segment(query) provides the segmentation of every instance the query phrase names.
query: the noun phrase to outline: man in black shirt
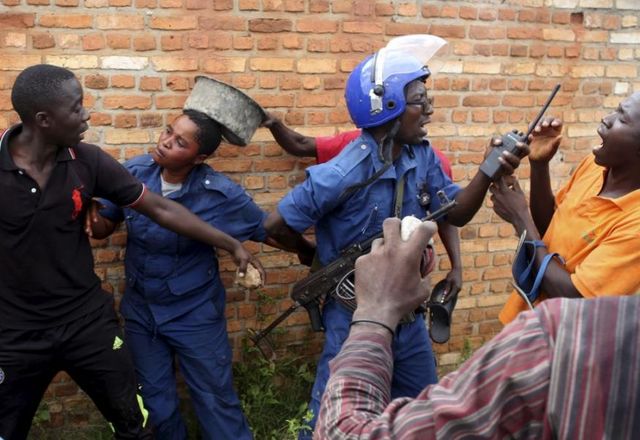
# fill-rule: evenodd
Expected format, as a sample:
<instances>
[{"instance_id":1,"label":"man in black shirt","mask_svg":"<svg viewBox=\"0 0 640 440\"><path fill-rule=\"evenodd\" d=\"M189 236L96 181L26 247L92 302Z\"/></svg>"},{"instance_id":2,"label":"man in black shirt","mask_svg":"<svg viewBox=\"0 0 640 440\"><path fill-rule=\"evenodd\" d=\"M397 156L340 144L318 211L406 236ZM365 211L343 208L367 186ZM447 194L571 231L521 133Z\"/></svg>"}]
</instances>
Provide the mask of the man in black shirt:
<instances>
[{"instance_id":1,"label":"man in black shirt","mask_svg":"<svg viewBox=\"0 0 640 440\"><path fill-rule=\"evenodd\" d=\"M22 122L3 132L0 142L0 289L0 439L26 439L33 416L48 385L57 372L65 370L93 400L114 429L115 437L120 439L147 438L152 434L143 425L143 415L137 401L134 369L113 309L113 297L102 290L99 278L94 273L90 243L83 229L86 209L92 197L103 197L121 206L131 207L150 217L166 228L230 252L243 273L250 261L262 270L261 266L235 239L203 222L182 206L149 191L114 159L97 147L81 142L90 115L82 105L83 95L81 85L69 70L49 65L36 65L24 70L17 78L12 91L12 103Z\"/></svg>"}]
</instances>

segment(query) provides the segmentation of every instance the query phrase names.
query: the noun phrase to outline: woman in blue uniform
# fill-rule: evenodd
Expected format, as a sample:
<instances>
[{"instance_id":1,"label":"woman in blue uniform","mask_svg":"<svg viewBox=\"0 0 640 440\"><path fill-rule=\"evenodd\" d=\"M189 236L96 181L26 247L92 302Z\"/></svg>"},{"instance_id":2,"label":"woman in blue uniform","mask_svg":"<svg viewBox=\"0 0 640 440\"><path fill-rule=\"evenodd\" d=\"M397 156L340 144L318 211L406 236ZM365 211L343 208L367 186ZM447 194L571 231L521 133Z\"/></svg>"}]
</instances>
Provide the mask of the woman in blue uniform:
<instances>
[{"instance_id":1,"label":"woman in blue uniform","mask_svg":"<svg viewBox=\"0 0 640 440\"><path fill-rule=\"evenodd\" d=\"M109 234L119 222L126 221L128 236L125 262L126 286L120 309L125 321L125 333L133 355L144 401L156 430L157 439L185 439L188 433L179 413L175 376L174 356L177 361L188 388L204 439L248 439L252 437L238 398L232 386L232 353L226 329L225 308L225 290L220 279L216 250L202 243L177 235L131 209L121 209L105 201L105 206L93 220L93 235L99 238ZM239 240L265 241L268 237L262 224L267 214L255 204L242 187L204 163L221 142L220 125L199 111L185 110L160 136L157 146L150 154L139 156L125 163L126 168L152 191L156 192L185 206L203 220ZM292 244L312 254L314 248L304 240Z\"/></svg>"}]
</instances>

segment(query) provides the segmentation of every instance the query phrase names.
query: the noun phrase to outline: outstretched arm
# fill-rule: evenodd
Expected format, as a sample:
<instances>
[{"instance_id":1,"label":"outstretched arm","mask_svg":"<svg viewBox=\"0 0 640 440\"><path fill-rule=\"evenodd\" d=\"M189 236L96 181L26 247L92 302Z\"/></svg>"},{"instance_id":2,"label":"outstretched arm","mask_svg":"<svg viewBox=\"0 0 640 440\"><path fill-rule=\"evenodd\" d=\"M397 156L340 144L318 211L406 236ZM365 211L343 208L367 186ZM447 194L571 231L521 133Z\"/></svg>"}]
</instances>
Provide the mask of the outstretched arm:
<instances>
[{"instance_id":1,"label":"outstretched arm","mask_svg":"<svg viewBox=\"0 0 640 440\"><path fill-rule=\"evenodd\" d=\"M303 135L286 126L280 119L267 112L265 118L262 122L262 125L270 130L277 143L286 151L290 154L300 157L316 157L316 145L315 138Z\"/></svg>"},{"instance_id":2,"label":"outstretched arm","mask_svg":"<svg viewBox=\"0 0 640 440\"><path fill-rule=\"evenodd\" d=\"M149 191L145 191L144 197L132 208L147 216L160 225L179 234L225 250L230 253L234 261L238 265L240 273L245 273L249 261L260 271L262 279L266 279L263 267L258 260L245 249L240 242L227 234L201 220L194 214L180 204Z\"/></svg>"},{"instance_id":3,"label":"outstretched arm","mask_svg":"<svg viewBox=\"0 0 640 440\"><path fill-rule=\"evenodd\" d=\"M447 221L456 226L462 226L469 222L480 208L484 200L485 195L492 181L489 177L479 170L466 188L460 191L456 197L457 205L447 216ZM511 175L520 164L521 158L515 154L505 151L499 159L501 166L501 170L498 176L507 175ZM489 155L491 148L501 145L502 142L500 138L492 138L491 142L487 150L485 157ZM520 156L525 157L529 152L529 147L523 143L517 143L518 147L521 153Z\"/></svg>"}]
</instances>

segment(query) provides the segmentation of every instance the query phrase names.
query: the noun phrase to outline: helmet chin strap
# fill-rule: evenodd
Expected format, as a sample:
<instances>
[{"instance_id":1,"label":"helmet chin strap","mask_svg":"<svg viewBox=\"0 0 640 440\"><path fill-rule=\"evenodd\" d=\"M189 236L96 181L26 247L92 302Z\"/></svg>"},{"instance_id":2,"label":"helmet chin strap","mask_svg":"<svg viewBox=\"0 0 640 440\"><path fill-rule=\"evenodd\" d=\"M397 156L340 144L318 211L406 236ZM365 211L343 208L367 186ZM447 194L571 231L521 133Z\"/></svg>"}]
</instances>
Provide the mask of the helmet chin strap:
<instances>
[{"instance_id":1,"label":"helmet chin strap","mask_svg":"<svg viewBox=\"0 0 640 440\"><path fill-rule=\"evenodd\" d=\"M393 123L390 129L382 138L378 146L378 154L380 159L383 163L382 167L370 177L364 181L346 188L340 196L340 204L358 190L371 184L389 169L393 161L392 155L395 137L397 134L401 125L400 118L396 118Z\"/></svg>"}]
</instances>

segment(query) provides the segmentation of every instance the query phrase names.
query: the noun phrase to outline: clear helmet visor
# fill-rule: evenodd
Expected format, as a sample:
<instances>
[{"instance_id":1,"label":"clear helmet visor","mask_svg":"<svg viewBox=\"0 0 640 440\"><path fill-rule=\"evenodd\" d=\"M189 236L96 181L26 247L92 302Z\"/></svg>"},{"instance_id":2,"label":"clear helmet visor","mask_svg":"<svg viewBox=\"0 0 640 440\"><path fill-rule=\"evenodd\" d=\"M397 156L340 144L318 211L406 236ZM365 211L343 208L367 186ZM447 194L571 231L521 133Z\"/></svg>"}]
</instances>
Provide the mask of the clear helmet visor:
<instances>
[{"instance_id":1,"label":"clear helmet visor","mask_svg":"<svg viewBox=\"0 0 640 440\"><path fill-rule=\"evenodd\" d=\"M417 65L424 66L428 66L429 70L432 74L436 73L442 65L442 63L431 62L433 57L438 54L445 51L443 49L447 44L446 40L434 35L422 34L413 34L394 38L388 42L386 46L378 52L376 61L374 82L378 84L382 83L391 75L400 75L415 71ZM408 62L413 57L414 62Z\"/></svg>"}]
</instances>

